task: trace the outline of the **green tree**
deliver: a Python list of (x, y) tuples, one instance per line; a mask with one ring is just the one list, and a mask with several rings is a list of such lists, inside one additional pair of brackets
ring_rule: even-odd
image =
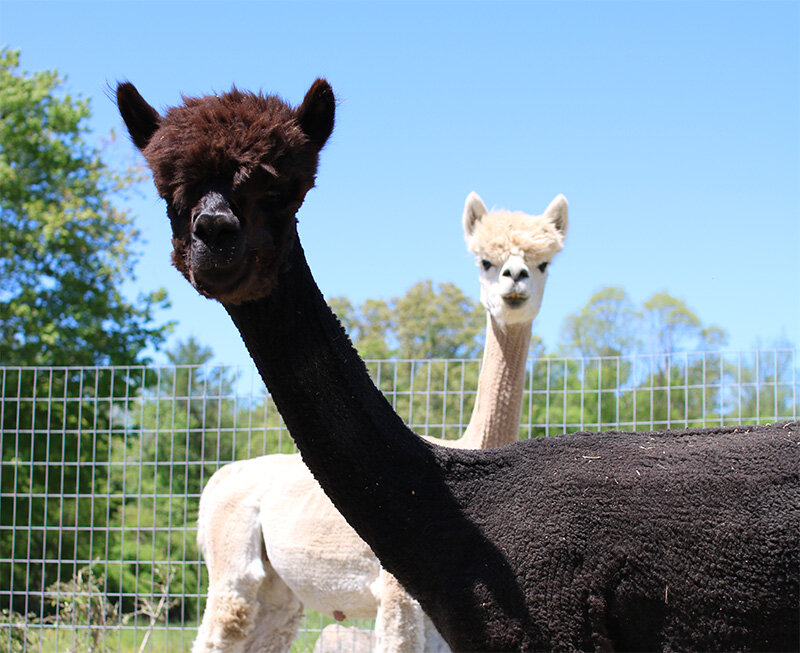
[(796, 379), (800, 378), (800, 370), (795, 367), (796, 351), (791, 343), (780, 338), (764, 349), (740, 353), (736, 359), (731, 358), (720, 367), (720, 374), (724, 379), (725, 392), (719, 395), (718, 403), (723, 410), (716, 413), (730, 423), (760, 423), (784, 420), (800, 413), (800, 398), (796, 391)]
[(417, 283), (408, 290), (404, 296), (394, 300), (391, 326), (398, 342), (398, 355), (402, 358), (470, 358), (481, 355), (486, 320), (484, 308), (474, 302), (452, 283), (442, 283), (435, 288), (430, 280)]
[(704, 325), (698, 315), (688, 307), (684, 301), (665, 292), (656, 292), (642, 304), (643, 325), (642, 329), (648, 336), (649, 353), (653, 354), (650, 375), (640, 383), (643, 401), (639, 409), (650, 413), (650, 422), (658, 427), (696, 424), (706, 417), (703, 406), (717, 405), (716, 390), (708, 390), (708, 379), (704, 378), (706, 367), (702, 356), (691, 355), (691, 352), (718, 349), (727, 342), (727, 332), (715, 325)]
[[(130, 430), (124, 447), (115, 456), (120, 472), (111, 479), (112, 494), (124, 498), (111, 519), (108, 568), (109, 588), (114, 593), (119, 592), (123, 609), (129, 612), (134, 606), (131, 596), (151, 593), (158, 580), (159, 568), (153, 562), (172, 567), (170, 585), (176, 594), (197, 595), (199, 578), (184, 562), (199, 559), (195, 539), (189, 534), (196, 522), (199, 496), (206, 482), (221, 463), (234, 459), (237, 434), (242, 442), (248, 439), (237, 424), (249, 424), (237, 412), (245, 413), (249, 406), (237, 406), (234, 389), (238, 377), (228, 369), (208, 365), (214, 353), (192, 337), (165, 352), (170, 366), (147, 368), (142, 394), (129, 410)], [(196, 613), (196, 600), (190, 599), (178, 608), (187, 616)]]
[[(57, 581), (67, 581), (77, 571), (76, 560), (93, 560), (93, 552), (103, 551), (103, 538), (97, 536), (106, 526), (119, 501), (109, 493), (112, 453), (122, 446), (125, 431), (124, 406), (136, 391), (137, 379), (125, 368), (56, 369), (35, 367), (19, 368), (0, 368), (0, 386), (3, 390), (0, 412), (2, 427), (0, 436), (0, 587), (10, 588), (12, 608), (18, 612), (40, 611), (43, 589)], [(27, 562), (30, 558), (44, 562)]]
[(658, 292), (645, 301), (642, 306), (644, 325), (649, 336), (650, 351), (657, 353), (670, 353), (681, 350), (714, 349), (727, 343), (727, 333), (720, 327), (713, 325), (703, 325), (699, 317), (680, 299), (672, 296), (665, 292)]
[[(463, 422), (467, 421), (471, 413), (478, 372), (478, 364), (453, 364), (452, 358), (476, 358), (482, 354), (486, 318), (484, 309), (451, 283), (435, 284), (427, 279), (414, 285), (402, 296), (389, 299), (369, 299), (356, 309), (347, 298), (335, 297), (329, 303), (349, 333), (361, 355), (366, 359), (373, 378), (400, 415), (417, 432), (452, 438), (461, 436)], [(409, 389), (402, 392), (395, 392), (397, 387)], [(463, 389), (474, 392), (465, 396)]]
[[(727, 333), (718, 326), (705, 324), (682, 300), (664, 292), (657, 292), (637, 307), (621, 287), (605, 287), (592, 295), (584, 308), (566, 317), (561, 333), (561, 351), (568, 355), (577, 354), (585, 360), (565, 362), (548, 381), (550, 387), (559, 388), (551, 396), (544, 412), (564, 424), (603, 428), (619, 423), (636, 427), (642, 423), (657, 427), (666, 425), (695, 424), (709, 412), (706, 407), (719, 405), (719, 379), (708, 378), (712, 371), (699, 351), (717, 349), (727, 341)], [(632, 366), (633, 356), (641, 354), (637, 367)], [(541, 420), (543, 412), (541, 406), (538, 415)]]
[(393, 351), (391, 342), (392, 336), (392, 306), (384, 299), (367, 299), (357, 310), (347, 298), (335, 297), (330, 300), (329, 304), (338, 317), (349, 334), (362, 357), (366, 359), (384, 359), (392, 357)]
[(162, 288), (129, 302), (121, 292), (122, 283), (134, 279), (134, 247), (139, 237), (128, 212), (117, 209), (113, 201), (133, 185), (135, 178), (131, 171), (117, 173), (102, 161), (101, 152), (87, 143), (91, 113), (88, 101), (59, 92), (63, 82), (56, 72), (25, 73), (19, 69), (19, 52), (0, 49), (0, 279), (0, 332), (0, 363), (24, 365), (56, 365), (130, 364), (138, 361), (147, 346), (161, 343), (166, 327), (153, 325), (153, 311), (167, 304)]
[[(116, 173), (102, 161), (101, 152), (87, 143), (91, 114), (88, 102), (61, 92), (62, 80), (56, 72), (25, 73), (19, 69), (19, 52), (0, 48), (0, 334), (0, 366), (131, 364), (142, 360), (145, 348), (161, 344), (167, 326), (153, 326), (153, 311), (167, 303), (163, 289), (129, 302), (121, 292), (122, 283), (133, 281), (134, 247), (139, 237), (128, 214), (114, 205), (135, 180), (131, 172)], [(89, 527), (104, 528), (117, 506), (108, 492), (112, 454), (124, 440), (123, 404), (138, 391), (137, 375), (113, 368), (54, 369), (0, 367), (0, 429), (0, 577), (0, 586), (11, 589), (12, 609), (39, 610), (44, 589), (55, 581), (67, 581), (75, 572), (74, 560), (91, 558), (97, 541)], [(44, 560), (46, 564), (27, 563), (25, 557)]]
[(390, 299), (369, 299), (356, 309), (347, 298), (333, 297), (329, 303), (350, 335), (360, 354), (366, 359), (400, 358), (404, 359), (457, 358), (470, 358), (481, 355), (485, 325), (485, 310), (474, 302), (452, 283), (442, 283), (435, 286), (432, 281), (426, 280), (413, 285), (403, 296)]
[(632, 353), (640, 347), (639, 329), (641, 322), (641, 315), (624, 289), (620, 287), (604, 287), (592, 295), (586, 305), (579, 312), (566, 316), (561, 331), (561, 338), (566, 353), (582, 356), (616, 356)]

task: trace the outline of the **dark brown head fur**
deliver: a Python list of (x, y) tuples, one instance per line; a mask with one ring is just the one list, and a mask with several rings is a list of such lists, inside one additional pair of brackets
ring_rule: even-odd
[(231, 305), (263, 297), (271, 291), (276, 273), (293, 240), (295, 215), (308, 191), (314, 184), (319, 152), (333, 129), (335, 103), (332, 89), (325, 80), (316, 79), (302, 103), (296, 110), (277, 97), (241, 91), (235, 88), (226, 94), (184, 99), (183, 105), (169, 109), (163, 117), (146, 102), (130, 82), (117, 85), (117, 104), (133, 141), (146, 158), (160, 196), (166, 201), (173, 232), (173, 263), (200, 293)]

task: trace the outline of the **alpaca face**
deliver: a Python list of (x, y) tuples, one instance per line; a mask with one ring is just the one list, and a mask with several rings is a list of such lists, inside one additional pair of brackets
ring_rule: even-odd
[(542, 215), (534, 216), (519, 212), (497, 211), (489, 212), (480, 197), (474, 192), (467, 197), (463, 217), (463, 224), (468, 248), (476, 257), (480, 270), (481, 302), (499, 324), (516, 324), (533, 321), (540, 309), (550, 262), (562, 248), (568, 224), (566, 199), (561, 195), (557, 196)]
[(233, 90), (227, 94), (184, 99), (183, 105), (169, 109), (163, 117), (145, 102), (131, 83), (120, 84), (117, 89), (118, 106), (133, 141), (146, 158), (159, 194), (165, 201), (172, 228), (172, 263), (201, 294), (230, 305), (265, 297), (275, 285), (277, 274), (295, 237), (295, 216), (315, 178), (319, 152), (333, 129), (335, 104), (332, 90), (325, 80), (318, 79), (308, 91), (302, 104), (295, 110), (275, 96), (265, 96)]
[(499, 324), (514, 324), (532, 321), (538, 313), (541, 305), (547, 273), (536, 268), (532, 271), (521, 252), (511, 254), (501, 263), (493, 263), (491, 259), (483, 258), (478, 262), (480, 266), (481, 302)]

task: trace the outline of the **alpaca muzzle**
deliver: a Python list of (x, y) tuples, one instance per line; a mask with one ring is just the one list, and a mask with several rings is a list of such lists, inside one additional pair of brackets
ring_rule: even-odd
[(507, 294), (501, 296), (506, 305), (512, 308), (518, 308), (523, 304), (529, 299), (529, 295), (526, 293), (519, 292), (515, 290)]
[(206, 194), (197, 205), (192, 225), (191, 263), (194, 272), (203, 275), (221, 275), (226, 277), (236, 272), (245, 258), (245, 239), (240, 222), (227, 201), (219, 192), (212, 191)]

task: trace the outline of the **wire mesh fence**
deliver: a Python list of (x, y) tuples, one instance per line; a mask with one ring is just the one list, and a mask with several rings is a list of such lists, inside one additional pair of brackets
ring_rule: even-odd
[[(198, 499), (207, 479), (225, 463), (264, 454), (294, 451), (294, 446), (264, 386), (252, 368), (171, 366), (167, 367), (0, 368), (0, 651), (34, 650), (189, 651), (203, 609), (207, 576), (195, 542)], [(731, 353), (710, 352), (594, 358), (544, 358), (528, 361), (520, 439), (581, 430), (641, 430), (796, 420), (800, 409), (798, 349), (774, 349)], [(476, 391), (480, 360), (396, 360), (367, 362), (374, 381), (414, 431), (443, 438), (458, 438), (469, 420)], [(293, 650), (310, 651), (326, 620), (309, 612)]]

